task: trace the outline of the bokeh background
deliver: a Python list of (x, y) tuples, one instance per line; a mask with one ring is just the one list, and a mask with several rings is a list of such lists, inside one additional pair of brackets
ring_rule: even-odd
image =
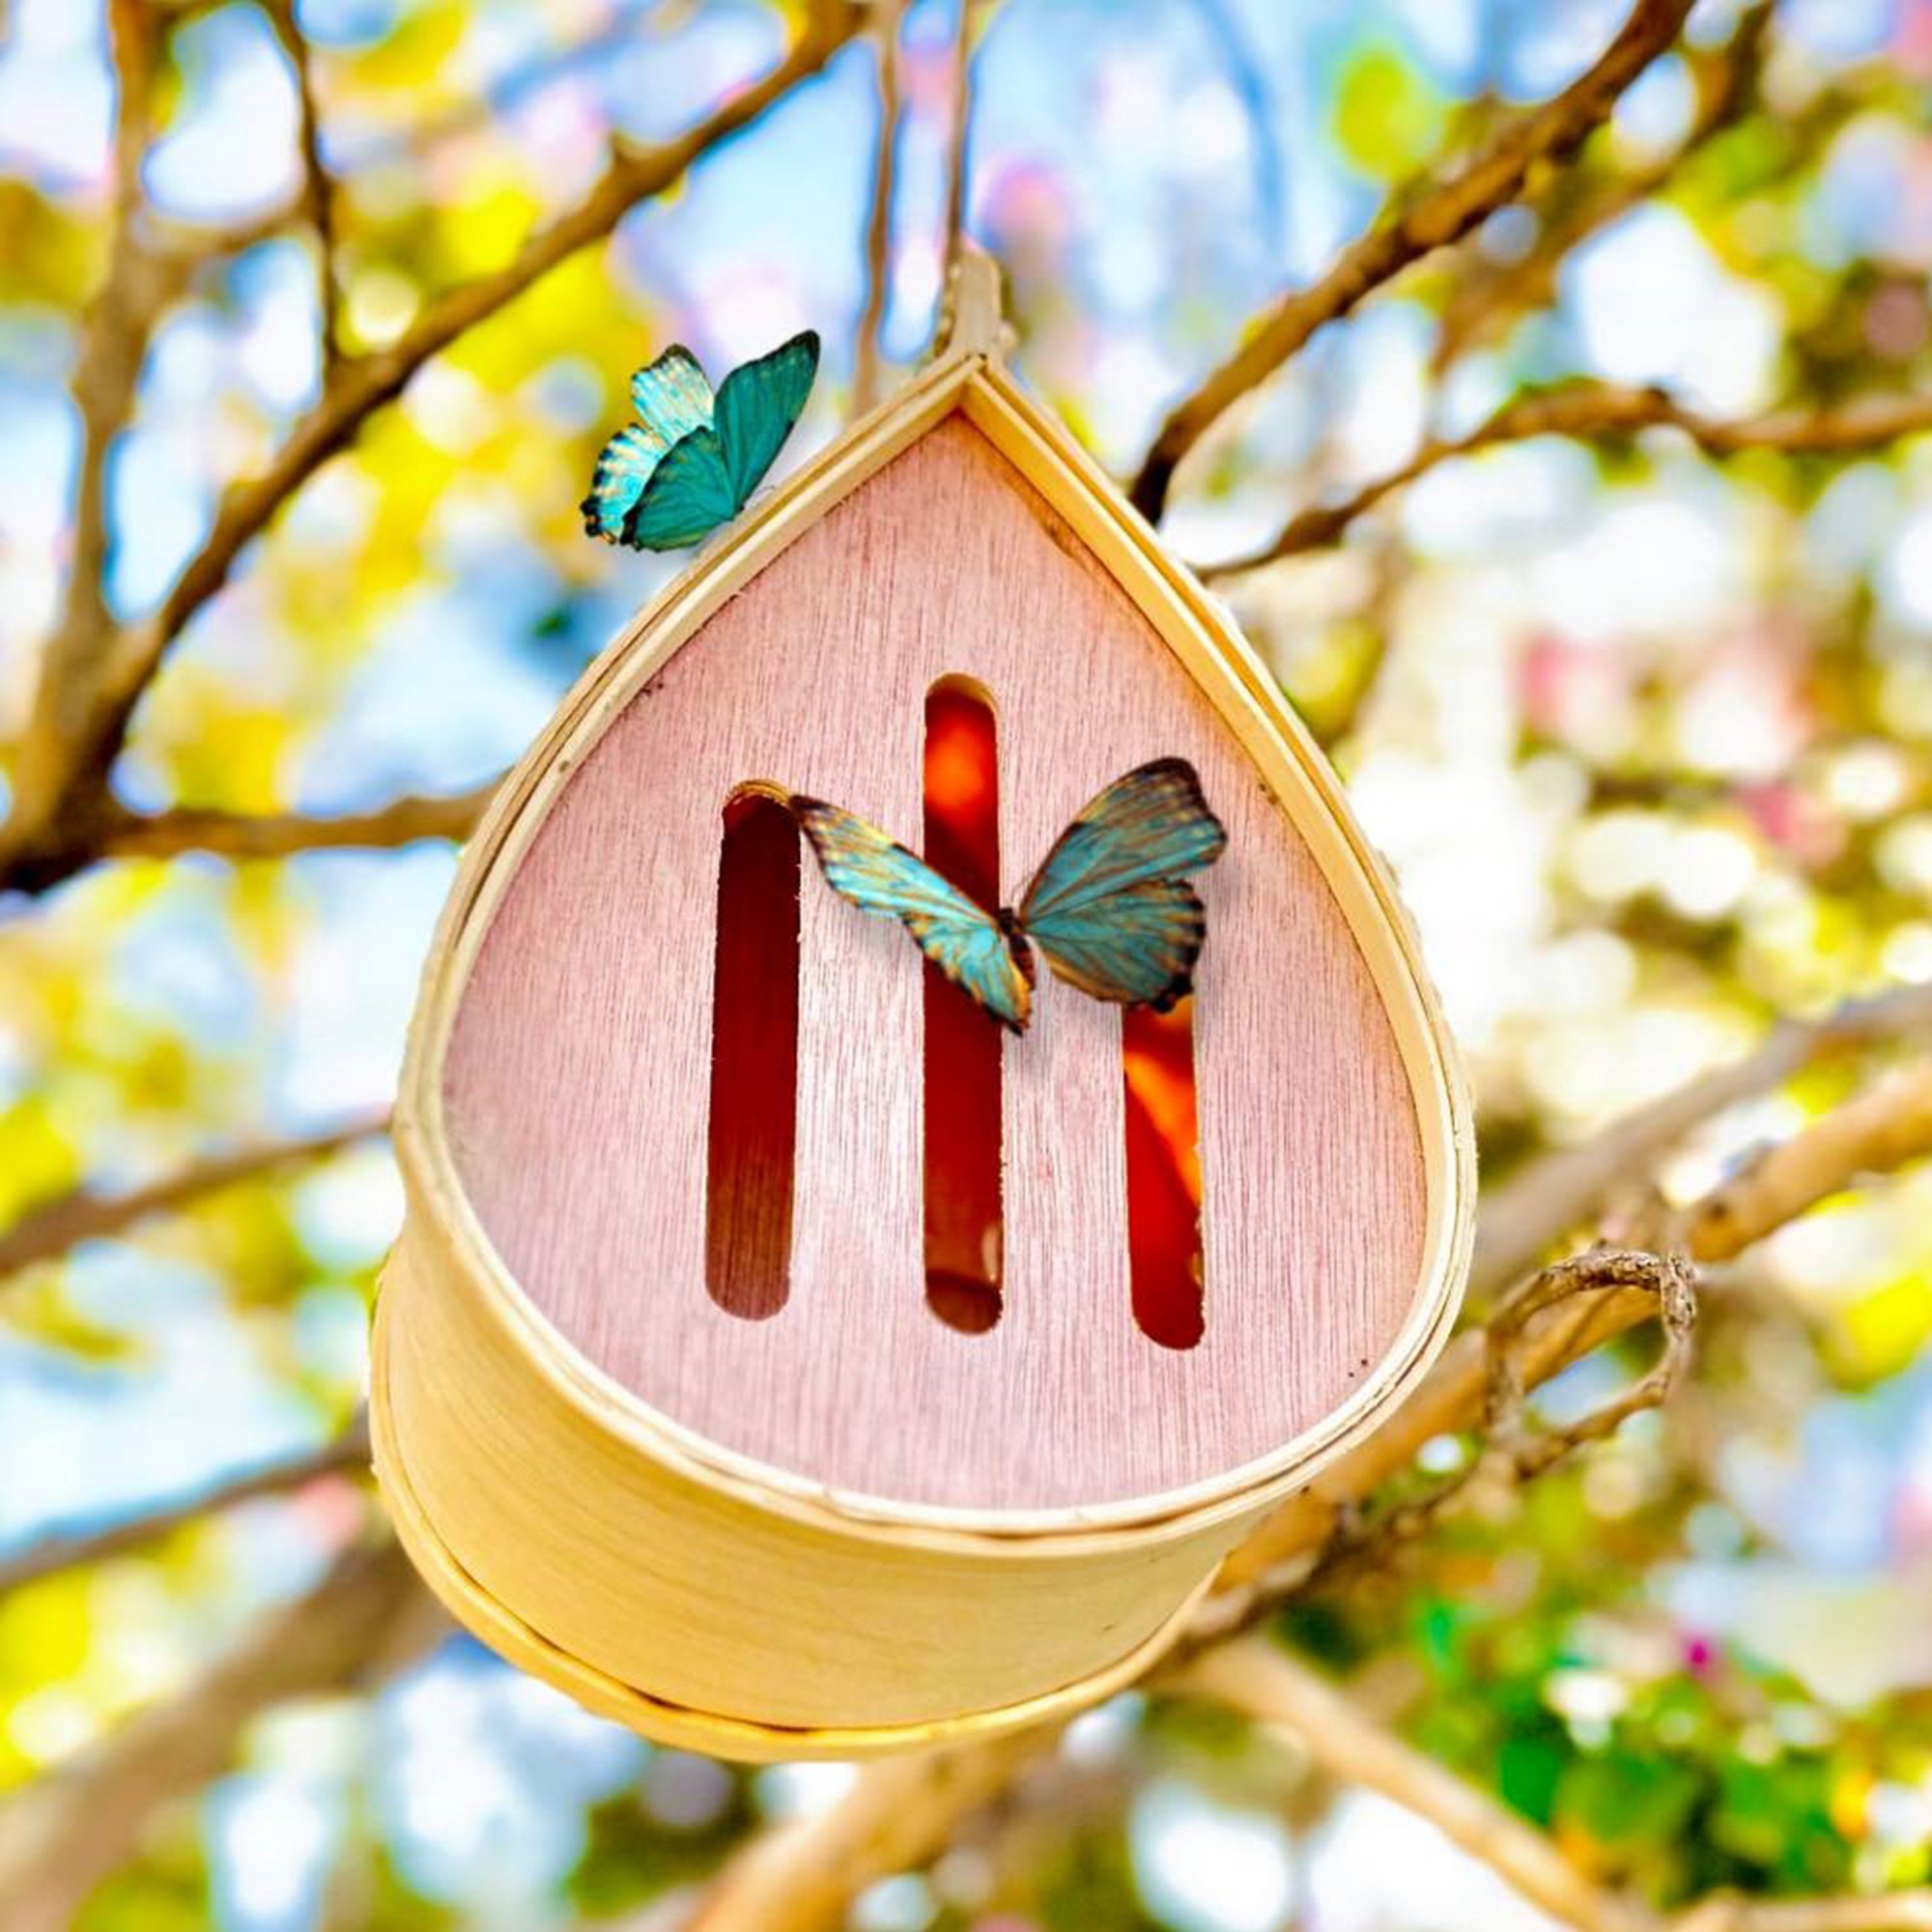
[[(867, 246), (882, 127), (877, 44), (859, 35), (677, 181), (440, 354), (298, 490), (190, 622), (144, 697), (111, 782), (122, 807), (276, 817), (286, 854), (114, 856), (0, 910), (0, 1228), (236, 1151), (344, 1132), (344, 1144), (71, 1243), (0, 1279), (0, 1875), (67, 1770), (99, 1761), (380, 1529), (354, 1458), (324, 1466), (363, 1394), (369, 1299), (401, 1203), (380, 1121), (454, 847), (446, 837), (311, 850), (301, 823), (478, 787), (516, 757), (586, 661), (673, 565), (586, 542), (575, 507), (636, 362), (680, 338), (718, 370), (811, 325), (826, 367), (788, 465), (847, 420), (875, 272), (884, 384), (915, 367), (932, 336), (947, 250), (961, 22), (953, 0), (886, 13), (896, 45), (884, 251)], [(1888, 437), (1816, 455), (1750, 436), (1716, 454), (1667, 428), (1633, 437), (1533, 437), (1435, 463), (1317, 547), (1213, 582), (1332, 755), (1404, 886), (1476, 1085), (1492, 1183), (1753, 1048), (1779, 1018), (1932, 980), (1932, 440)], [(1719, 1887), (1794, 1895), (1918, 1885), (1932, 1867), (1932, 1172), (1835, 1195), (1712, 1279), (1697, 1376), (1607, 1444), (1287, 1613), (1280, 1637), (1352, 1681), (1391, 1727), (1547, 1833), (1582, 1871), (1662, 1912)], [(1932, 9), (1919, 0), (1708, 1), (1584, 150), (1461, 246), (1402, 277), (1230, 412), (1179, 473), (1163, 528), (1205, 570), (1549, 384), (1658, 384), (1703, 420), (1748, 425), (1922, 392), (1932, 372)], [(300, 0), (301, 76), (278, 7), (160, 3), (145, 237), (169, 275), (105, 470), (107, 617), (138, 627), (208, 534), (225, 486), (262, 470), (325, 381), (317, 245), (303, 204), (303, 88), (328, 180), (339, 348), (377, 353), (593, 187), (612, 142), (671, 139), (778, 62), (798, 19), (750, 0)], [(1283, 290), (1312, 279), (1422, 171), (1577, 75), (1619, 24), (1606, 0), (974, 0), (963, 222), (1006, 269), (1017, 371), (1116, 473), (1129, 477), (1165, 413)], [(683, 1892), (761, 1821), (813, 1813), (846, 1786), (838, 1766), (745, 1773), (646, 1746), (431, 1627), (254, 1714), (217, 1764), (183, 1770), (78, 1919), (91, 1932), (675, 1924)], [(1053, 1761), (927, 1871), (872, 1885), (852, 1907), (862, 1932), (1426, 1932), (1546, 1923), (1496, 1873), (1404, 1807), (1324, 1777), (1291, 1735), (1181, 1701), (1132, 1696), (1080, 1720)], [(75, 554), (76, 356), (108, 263), (116, 97), (101, 9), (81, 0), (9, 0), (0, 15), (0, 736), (20, 734)], [(1686, 1197), (1842, 1099), (1901, 1046), (1833, 1058), (1704, 1122), (1634, 1185)], [(314, 1453), (307, 1479), (205, 1513), (197, 1498)], [(1626, 1371), (1593, 1357), (1549, 1398), (1577, 1406)]]

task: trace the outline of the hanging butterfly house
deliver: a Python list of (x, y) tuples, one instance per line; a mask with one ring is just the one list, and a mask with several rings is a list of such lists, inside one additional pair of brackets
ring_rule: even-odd
[(1466, 1113), (1408, 927), (1330, 772), (1224, 615), (1001, 364), (991, 269), (969, 261), (948, 353), (775, 491), (753, 497), (810, 388), (817, 345), (801, 337), (710, 389), (681, 353), (639, 375), (639, 419), (609, 447), (584, 510), (595, 532), (656, 549), (716, 537), (593, 666), (503, 788), (466, 854), (426, 973), (397, 1115), (409, 1211), (379, 1299), (372, 1408), (383, 1489), (409, 1551), (458, 1618), (509, 1658), (646, 1734), (726, 1756), (859, 1755), (1071, 1711), (1143, 1670), (1257, 1520), (1385, 1415), (1420, 1375), (1446, 1327), (1467, 1249), (1471, 1175)]

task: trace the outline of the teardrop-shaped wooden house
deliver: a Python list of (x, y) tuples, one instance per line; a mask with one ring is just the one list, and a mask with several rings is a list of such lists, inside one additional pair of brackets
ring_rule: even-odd
[[(507, 783), (465, 856), (427, 972), (397, 1118), (409, 1214), (379, 1296), (373, 1405), (380, 1481), (406, 1547), (457, 1617), (510, 1659), (649, 1735), (724, 1756), (856, 1755), (1033, 1719), (1094, 1698), (1144, 1668), (1246, 1529), (1402, 1399), (1444, 1333), (1465, 1262), (1473, 1175), (1466, 1108), (1408, 925), (1327, 768), (1222, 612), (1000, 364), (992, 305), (975, 282), (962, 341), (716, 542), (595, 664)], [(775, 793), (812, 792), (874, 819), (977, 894), (1011, 896), (1081, 805), (1130, 766), (1173, 754), (1192, 761), (1230, 842), (1200, 887), (1209, 925), (1192, 1002), (1167, 1019), (1096, 1002), (1042, 972), (1032, 1031), (1009, 1037), (928, 970), (894, 923), (862, 917), (826, 888)]]

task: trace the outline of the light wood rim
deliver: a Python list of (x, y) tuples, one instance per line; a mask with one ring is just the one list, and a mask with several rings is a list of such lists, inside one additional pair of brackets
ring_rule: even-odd
[[(413, 1217), (439, 1266), (485, 1303), (584, 1422), (693, 1479), (811, 1525), (945, 1548), (1022, 1555), (1196, 1530), (1276, 1500), (1361, 1438), (1414, 1386), (1448, 1334), (1474, 1234), (1475, 1144), (1464, 1082), (1409, 921), (1385, 867), (1355, 823), (1333, 772), (1221, 608), (1173, 557), (1088, 456), (1028, 398), (997, 359), (978, 348), (949, 354), (816, 457), (668, 585), (594, 662), (500, 788), (464, 853), (430, 952), (400, 1084), (395, 1141)], [(922, 1504), (842, 1491), (725, 1448), (646, 1404), (587, 1361), (538, 1313), (496, 1253), (465, 1195), (448, 1152), (440, 1099), (442, 1061), (464, 987), (502, 893), (575, 767), (663, 664), (802, 531), (952, 411), (959, 409), (1087, 543), (1221, 712), (1306, 843), (1342, 909), (1390, 1020), (1418, 1116), (1427, 1206), (1422, 1264), (1406, 1321), (1360, 1387), (1321, 1421), (1264, 1457), (1179, 1489), (1089, 1507), (994, 1511)]]
[(858, 1758), (965, 1742), (1068, 1718), (1138, 1681), (1164, 1654), (1212, 1585), (1212, 1567), (1171, 1616), (1124, 1656), (1065, 1686), (1011, 1703), (916, 1723), (834, 1727), (770, 1725), (667, 1701), (595, 1666), (533, 1628), (471, 1575), (448, 1547), (417, 1496), (395, 1435), (387, 1393), (386, 1323), (378, 1316), (372, 1348), (371, 1429), (373, 1457), (389, 1520), (408, 1557), (434, 1594), (457, 1621), (509, 1662), (552, 1684), (594, 1714), (615, 1720), (672, 1747), (749, 1763)]

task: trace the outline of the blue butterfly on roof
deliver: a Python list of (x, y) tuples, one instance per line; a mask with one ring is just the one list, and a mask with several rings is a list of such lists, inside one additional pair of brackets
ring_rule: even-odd
[(676, 344), (632, 377), (631, 396), (638, 420), (613, 436), (600, 453), (582, 510), (587, 534), (636, 549), (668, 552), (695, 544), (741, 513), (798, 419), (815, 379), (820, 348), (818, 334), (809, 329), (727, 375), (714, 393), (700, 364), (687, 348)]
[(1217, 860), (1228, 844), (1225, 829), (1208, 806), (1193, 766), (1173, 756), (1141, 765), (1099, 792), (1062, 834), (1031, 880), (1017, 909), (986, 910), (877, 826), (822, 800), (793, 794), (789, 804), (834, 891), (866, 913), (900, 920), (930, 962), (1009, 1030), (1023, 1035), (1030, 1022), (1037, 945), (1054, 973), (1096, 1000), (1166, 1011), (1190, 992), (1206, 935), (1206, 907), (1186, 880)]

